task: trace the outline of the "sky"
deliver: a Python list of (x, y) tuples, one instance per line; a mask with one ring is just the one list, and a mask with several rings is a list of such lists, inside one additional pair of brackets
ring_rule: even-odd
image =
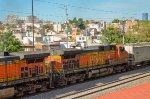
[[(124, 16), (126, 20), (127, 19), (141, 19), (142, 17), (142, 13), (146, 13), (144, 12), (150, 13), (150, 0), (34, 0), (34, 15), (39, 17), (41, 19), (58, 22), (65, 22), (66, 17), (65, 16), (65, 9), (64, 5), (67, 5), (68, 11), (68, 18), (71, 19), (74, 17), (86, 19), (91, 20), (101, 20), (110, 21), (114, 19), (123, 19)], [(4, 21), (7, 15), (13, 14), (14, 15), (22, 16), (23, 17), (32, 15), (31, 14), (32, 4), (32, 0), (0, 0), (0, 21)]]

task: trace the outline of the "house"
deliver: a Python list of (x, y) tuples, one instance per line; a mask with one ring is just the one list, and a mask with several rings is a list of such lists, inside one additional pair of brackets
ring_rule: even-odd
[(127, 33), (133, 32), (133, 26), (139, 25), (138, 24), (138, 22), (136, 21), (128, 20), (123, 23), (123, 22), (116, 23), (112, 23), (107, 27), (111, 27), (122, 30), (122, 32), (124, 27), (124, 32)]
[[(29, 45), (33, 43), (33, 32), (26, 32), (25, 36), (22, 38), (22, 43), (26, 45), (28, 45), (29, 43)], [(41, 34), (39, 33), (34, 33), (34, 43), (43, 42), (43, 38)]]
[(13, 37), (14, 35), (15, 37), (16, 38), (20, 41), (22, 42), (24, 34), (22, 33), (13, 33)]
[[(136, 21), (126, 21), (125, 30), (126, 34), (127, 33), (133, 32), (133, 27), (137, 25), (138, 25), (138, 22)], [(139, 26), (137, 26), (137, 27), (138, 27)]]
[(95, 36), (97, 33), (98, 32), (96, 28), (91, 28), (90, 27), (89, 32), (91, 35), (91, 36)]
[(108, 27), (111, 27), (116, 29), (120, 29), (121, 26), (120, 23), (111, 23), (111, 25), (110, 23)]
[(35, 50), (38, 51), (46, 51), (50, 50), (50, 48), (49, 44), (37, 43), (35, 45)]
[(90, 39), (90, 36), (82, 35), (77, 35), (76, 38), (76, 45), (79, 46), (79, 44), (81, 48), (83, 48), (87, 46)]
[(58, 33), (64, 31), (64, 28), (62, 27), (64, 27), (62, 23), (54, 23), (53, 26), (53, 30)]
[(87, 39), (86, 36), (82, 35), (77, 35), (76, 38), (76, 43), (81, 43), (86, 42)]
[(71, 32), (72, 36), (72, 41), (76, 41), (77, 32), (77, 28), (72, 28), (72, 34)]
[(104, 21), (100, 21), (98, 22), (93, 22), (87, 25), (88, 28), (91, 29), (96, 29), (98, 31), (96, 32), (101, 32), (102, 30), (106, 28), (106, 22)]
[(33, 37), (23, 37), (22, 44), (25, 45), (31, 45), (33, 41)]
[(44, 37), (48, 43), (54, 42), (58, 42), (62, 41), (66, 39), (66, 35), (62, 34), (57, 34), (54, 32), (49, 32), (47, 36), (45, 37)]
[(33, 45), (21, 45), (21, 46), (24, 50), (25, 52), (29, 51), (33, 51), (34, 49)]

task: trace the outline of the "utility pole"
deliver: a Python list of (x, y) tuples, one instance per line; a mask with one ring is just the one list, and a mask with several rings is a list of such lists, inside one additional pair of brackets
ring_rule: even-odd
[(34, 50), (34, 1), (32, 0), (32, 26), (33, 38), (33, 52)]
[(125, 17), (123, 17), (123, 23), (122, 21), (123, 28), (122, 32), (123, 38), (123, 45), (125, 42), (125, 37), (124, 39), (125, 31)]
[(104, 21), (104, 45), (106, 45), (106, 35), (105, 37), (106, 31), (106, 21)]
[(65, 13), (66, 21), (66, 28), (67, 38), (67, 48), (69, 48), (69, 44), (68, 43), (69, 43), (68, 32), (68, 13), (67, 4), (65, 7), (65, 11), (66, 15)]
[(87, 48), (88, 47), (87, 40), (87, 36), (88, 30), (88, 26), (86, 26), (86, 38), (85, 47)]
[(137, 29), (138, 37), (138, 43), (140, 43), (140, 37), (139, 32), (140, 28), (140, 24), (139, 21), (140, 23), (139, 19), (137, 20), (138, 26), (138, 31)]

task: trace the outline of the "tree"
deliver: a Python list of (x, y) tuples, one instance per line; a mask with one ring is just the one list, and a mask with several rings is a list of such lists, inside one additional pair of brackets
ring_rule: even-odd
[(83, 20), (84, 19), (80, 18), (78, 20), (78, 27), (80, 30), (84, 30), (85, 29), (85, 25)]
[[(121, 34), (123, 33), (119, 30), (114, 28), (109, 27), (108, 29), (102, 31), (102, 33), (105, 37), (109, 45), (110, 44), (114, 43), (117, 44), (122, 44), (123, 42), (123, 35), (125, 39), (125, 44), (128, 43), (136, 43), (140, 41), (141, 42), (145, 41), (144, 40), (147, 41), (149, 40), (150, 42), (150, 39), (145, 37), (145, 40), (144, 37), (140, 36), (142, 35), (132, 34), (134, 33), (125, 34)], [(144, 39), (143, 41), (139, 39), (142, 38)]]
[(137, 43), (138, 41), (138, 35), (132, 34), (128, 34), (126, 35), (125, 36), (125, 43)]
[(47, 25), (43, 25), (43, 29), (48, 30), (46, 31), (52, 30), (53, 31), (54, 30), (52, 25), (46, 24)]
[(0, 20), (0, 30), (3, 30), (4, 28), (3, 24)]
[(13, 36), (11, 32), (3, 32), (5, 33), (0, 33), (0, 51), (4, 51), (13, 52), (23, 51), (24, 50), (20, 47), (21, 43), (20, 41)]
[(138, 24), (134, 26), (133, 25), (133, 30), (136, 36), (136, 39), (138, 39), (137, 42), (150, 42), (150, 21), (145, 21), (137, 20)]
[(74, 20), (69, 20), (69, 24), (70, 24), (74, 27), (78, 28), (80, 30), (84, 30), (85, 28), (85, 23), (83, 19), (81, 18), (77, 19), (76, 17), (74, 18), (72, 19)]
[[(125, 43), (130, 43), (145, 42), (150, 42), (150, 21), (145, 21), (137, 20), (137, 24), (131, 28), (134, 30), (129, 32), (131, 33), (126, 34), (122, 34), (122, 33), (119, 29), (115, 29), (110, 27), (105, 30), (103, 30), (102, 34), (106, 37), (107, 41), (109, 44), (114, 43), (119, 44), (117, 43), (121, 44), (123, 39), (123, 35), (125, 39)], [(122, 20), (120, 20), (114, 19), (113, 22), (122, 22)]]
[(74, 18), (72, 19), (74, 20), (69, 20), (69, 24), (70, 24), (74, 27), (78, 27), (78, 21), (76, 17)]
[(121, 21), (119, 19), (115, 19), (111, 22), (114, 23), (119, 23)]
[(102, 31), (102, 33), (105, 37), (108, 43), (110, 44), (114, 43), (121, 44), (122, 42), (122, 38), (121, 31), (117, 29), (109, 27), (108, 29)]

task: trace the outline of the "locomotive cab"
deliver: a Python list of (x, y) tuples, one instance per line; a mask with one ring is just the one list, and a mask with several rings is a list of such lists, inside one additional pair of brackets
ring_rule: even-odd
[(127, 51), (126, 51), (124, 46), (122, 45), (116, 45), (117, 53), (118, 64), (119, 63), (128, 63), (128, 55)]

